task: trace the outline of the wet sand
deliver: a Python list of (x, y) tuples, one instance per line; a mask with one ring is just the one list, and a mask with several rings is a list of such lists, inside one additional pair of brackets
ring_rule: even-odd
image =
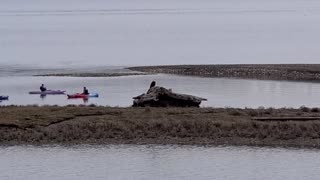
[[(210, 108), (127, 108), (105, 107), (97, 107), (93, 106), (68, 106), (64, 107), (52, 106), (36, 107), (38, 106), (10, 106), (0, 107), (0, 144), (6, 145), (19, 144), (139, 144), (179, 144), (202, 145), (235, 145), (270, 146), (320, 147), (320, 109), (303, 107), (298, 109), (262, 109)], [(271, 119), (273, 118), (280, 118), (283, 120)], [(263, 120), (259, 120), (259, 118), (268, 118)]]
[(147, 66), (133, 67), (127, 68), (130, 70), (143, 72), (148, 73), (158, 73), (171, 74), (192, 76), (207, 77), (222, 78), (220, 77), (229, 78), (259, 79), (266, 80), (279, 80), (302, 81), (320, 81), (320, 64), (236, 64), (232, 65), (189, 65), (155, 66)]
[(146, 75), (156, 74), (158, 73), (179, 75), (190, 76), (207, 77), (218, 78), (237, 78), (250, 79), (273, 80), (307, 81), (311, 81), (320, 82), (320, 64), (244, 64), (224, 65), (174, 65), (152, 66), (147, 66), (129, 67), (123, 70), (129, 70), (133, 72), (118, 73), (90, 72), (59, 73), (37, 74), (33, 76), (47, 76), (70, 77), (114, 77), (123, 76)]

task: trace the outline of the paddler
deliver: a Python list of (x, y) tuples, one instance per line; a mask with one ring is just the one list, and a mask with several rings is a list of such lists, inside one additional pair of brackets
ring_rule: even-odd
[(83, 89), (83, 94), (88, 95), (89, 95), (89, 92), (87, 88), (85, 86)]
[(41, 92), (43, 92), (47, 90), (46, 87), (45, 88), (43, 83), (40, 87)]

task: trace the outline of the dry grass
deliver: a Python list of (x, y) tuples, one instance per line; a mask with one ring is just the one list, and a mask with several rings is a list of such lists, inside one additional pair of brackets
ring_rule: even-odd
[(306, 108), (294, 109), (245, 109), (223, 108), (121, 108), (99, 107), (79, 107), (75, 106), (63, 107), (39, 107), (27, 106), (23, 107), (0, 107), (0, 143), (5, 144), (25, 143), (29, 144), (58, 143), (149, 143), (166, 144), (170, 143), (179, 144), (222, 144), (245, 145), (279, 145), (302, 146), (320, 146), (320, 121), (290, 121), (280, 122), (274, 121), (264, 122), (251, 120), (252, 117), (264, 116), (262, 117), (287, 116), (293, 117), (302, 116), (320, 116), (320, 111), (313, 109), (306, 111)]

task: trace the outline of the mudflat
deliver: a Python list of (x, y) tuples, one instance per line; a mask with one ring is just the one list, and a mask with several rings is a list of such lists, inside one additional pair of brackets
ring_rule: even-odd
[(270, 108), (266, 109), (262, 108), (257, 109), (217, 108), (139, 108), (97, 107), (93, 106), (67, 106), (63, 107), (55, 106), (6, 106), (0, 107), (0, 144), (6, 145), (15, 144), (125, 144), (180, 144), (203, 145), (241, 145), (264, 146), (320, 147), (320, 109), (303, 107), (298, 109), (276, 109)]
[(252, 79), (275, 80), (281, 80), (304, 81), (320, 81), (320, 64), (234, 64), (230, 65), (220, 64), (222, 65), (216, 64), (218, 65), (176, 65), (154, 66), (147, 66), (133, 67), (127, 68), (130, 70), (143, 72), (148, 73), (158, 73), (171, 74), (193, 76), (208, 77), (212, 77), (237, 78)]

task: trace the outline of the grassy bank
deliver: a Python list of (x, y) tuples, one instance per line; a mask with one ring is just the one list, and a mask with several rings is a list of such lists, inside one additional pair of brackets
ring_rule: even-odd
[(316, 108), (311, 109), (307, 108), (293, 109), (244, 109), (222, 108), (120, 108), (98, 107), (38, 107), (26, 106), (24, 107), (0, 107), (0, 144), (44, 144), (59, 143), (63, 144), (84, 143), (97, 143), (101, 144), (120, 143), (128, 143), (143, 144), (147, 143), (158, 144), (188, 144), (199, 145), (203, 144), (220, 145), (253, 145), (288, 146), (305, 146), (320, 147), (320, 120), (271, 121), (252, 120), (252, 118), (263, 117), (320, 117), (320, 110)]
[(164, 66), (151, 66), (135, 67), (127, 68), (131, 70), (149, 73), (160, 73), (192, 76), (211, 77), (241, 78), (250, 79), (277, 80), (309, 81), (320, 81), (320, 64), (239, 64), (237, 65), (186, 65)]

